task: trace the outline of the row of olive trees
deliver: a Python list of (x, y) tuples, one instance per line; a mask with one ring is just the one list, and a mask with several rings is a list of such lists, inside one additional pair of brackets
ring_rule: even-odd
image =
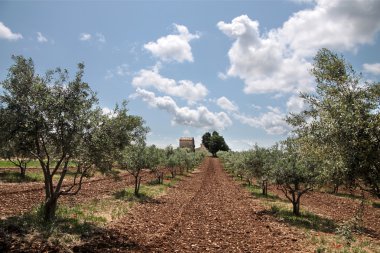
[(316, 164), (309, 160), (303, 159), (299, 144), (296, 139), (289, 138), (280, 145), (276, 145), (270, 148), (263, 148), (256, 146), (252, 150), (240, 152), (219, 152), (218, 154), (221, 158), (226, 168), (243, 180), (246, 180), (249, 185), (253, 184), (255, 179), (257, 184), (261, 186), (263, 195), (268, 195), (268, 185), (271, 184), (275, 185), (283, 192), (286, 197), (293, 205), (293, 213), (300, 216), (300, 204), (301, 196), (312, 189), (317, 184), (318, 176), (316, 168)]
[(164, 173), (167, 168), (170, 172), (173, 179), (179, 171), (179, 174), (183, 174), (185, 170), (189, 172), (201, 163), (205, 155), (203, 152), (193, 152), (187, 149), (173, 149), (170, 145), (164, 149), (157, 148), (155, 145), (147, 146), (144, 140), (142, 139), (132, 145), (126, 148), (123, 154), (118, 160), (118, 164), (120, 168), (129, 172), (134, 178), (134, 193), (137, 197), (139, 193), (143, 170), (154, 172), (157, 178), (157, 183), (161, 184), (163, 183)]
[[(0, 148), (2, 157), (19, 161), (38, 160), (44, 176), (45, 199), (43, 207), (45, 220), (48, 221), (54, 218), (59, 198), (64, 195), (74, 195), (80, 191), (84, 177), (91, 175), (95, 169), (106, 171), (110, 170), (123, 154), (126, 148), (144, 138), (148, 130), (141, 117), (129, 115), (125, 103), (120, 107), (116, 107), (112, 114), (104, 114), (98, 105), (96, 95), (83, 80), (84, 64), (78, 64), (78, 70), (74, 79), (70, 81), (67, 70), (57, 69), (53, 71), (48, 71), (44, 77), (35, 73), (33, 61), (20, 56), (13, 57), (14, 63), (10, 68), (6, 79), (1, 82), (2, 93), (0, 97)], [(66, 178), (69, 166), (75, 166), (75, 174), (71, 181)], [(54, 176), (58, 176), (58, 180), (53, 180)], [(21, 162), (24, 169), (25, 162)], [(23, 175), (26, 170), (22, 170)]]
[(251, 183), (252, 178), (260, 179), (264, 194), (266, 194), (267, 182), (272, 183), (278, 186), (293, 205), (293, 213), (299, 215), (300, 200), (302, 195), (316, 187), (325, 186), (333, 186), (333, 192), (337, 192), (340, 185), (344, 184), (351, 187), (358, 187), (380, 198), (380, 84), (363, 82), (360, 75), (356, 74), (351, 65), (345, 62), (343, 58), (326, 49), (321, 49), (314, 58), (314, 63), (311, 72), (314, 76), (317, 86), (315, 92), (308, 94), (300, 94), (307, 106), (303, 112), (289, 115), (286, 121), (294, 127), (291, 137), (269, 149), (256, 147), (251, 151), (235, 153), (227, 152), (220, 154), (227, 168), (231, 169), (235, 174)]

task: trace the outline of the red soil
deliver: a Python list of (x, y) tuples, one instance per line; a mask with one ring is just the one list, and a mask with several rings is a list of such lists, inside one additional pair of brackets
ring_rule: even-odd
[(264, 208), (243, 189), (232, 180), (224, 171), (216, 158), (206, 158), (199, 170), (181, 182), (166, 195), (155, 201), (141, 204), (134, 207), (129, 215), (119, 221), (111, 223), (106, 229), (90, 237), (87, 242), (73, 249), (78, 252), (196, 252), (311, 252), (306, 246), (305, 237), (298, 229), (290, 227), (275, 220), (272, 216), (263, 214)]

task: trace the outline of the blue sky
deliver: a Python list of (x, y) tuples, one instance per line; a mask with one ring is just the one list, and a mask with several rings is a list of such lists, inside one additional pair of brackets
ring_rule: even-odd
[(198, 147), (202, 134), (206, 131), (219, 130), (233, 150), (249, 149), (254, 143), (264, 146), (269, 146), (286, 137), (290, 129), (283, 120), (287, 113), (300, 111), (306, 105), (297, 97), (300, 91), (312, 92), (315, 85), (309, 73), (313, 57), (319, 48), (326, 47), (342, 54), (366, 80), (378, 81), (380, 74), (380, 0), (334, 0), (234, 1), (204, 1), (0, 1), (0, 80), (5, 79), (8, 69), (12, 63), (11, 54), (33, 58), (38, 73), (57, 67), (66, 68), (73, 76), (78, 62), (85, 62), (85, 79), (97, 93), (102, 107), (106, 112), (125, 99), (129, 101), (130, 113), (142, 116), (151, 130), (148, 137), (148, 142), (162, 147), (171, 144), (176, 147), (180, 136), (194, 136)]

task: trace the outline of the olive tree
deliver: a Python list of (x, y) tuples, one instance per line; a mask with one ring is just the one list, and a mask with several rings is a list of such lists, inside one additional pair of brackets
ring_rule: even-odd
[(184, 164), (187, 173), (191, 171), (197, 163), (196, 159), (196, 155), (195, 152), (191, 152), (188, 150), (186, 150), (186, 151), (183, 158), (184, 160)]
[(158, 159), (157, 161), (154, 156), (155, 149), (147, 147), (145, 141), (141, 140), (130, 146), (124, 150), (124, 154), (122, 159), (120, 162), (121, 168), (129, 172), (134, 178), (134, 195), (139, 196), (140, 185), (142, 177), (141, 174), (144, 169), (150, 169), (153, 167), (157, 166)]
[(176, 176), (177, 171), (178, 161), (175, 151), (172, 146), (167, 146), (165, 149), (165, 158), (164, 163), (166, 168), (170, 171), (172, 178), (175, 178)]
[(235, 174), (234, 168), (234, 164), (235, 158), (234, 160), (235, 154), (235, 152), (231, 151), (220, 151), (219, 150), (218, 155), (223, 164), (225, 169)]
[(270, 155), (270, 151), (264, 148), (255, 145), (253, 150), (250, 151), (246, 161), (247, 165), (250, 169), (253, 177), (254, 177), (261, 181), (262, 194), (267, 196), (268, 188), (268, 181), (270, 180), (272, 167), (269, 161), (268, 160)]
[[(30, 151), (30, 146), (32, 143), (26, 141), (23, 136), (14, 137), (10, 137), (10, 133), (9, 129), (12, 129), (7, 127), (5, 130), (0, 130), (2, 134), (0, 142), (0, 157), (4, 158), (11, 162), (14, 165), (20, 169), (20, 175), (19, 173), (21, 179), (25, 179), (26, 175), (27, 165), (33, 158), (29, 151)], [(0, 115), (0, 121), (4, 123), (8, 120), (3, 120)], [(5, 126), (6, 124), (2, 125)]]
[(314, 76), (317, 85), (315, 93), (301, 94), (309, 108), (299, 114), (290, 116), (288, 120), (295, 128), (295, 132), (298, 136), (307, 137), (311, 143), (316, 143), (319, 149), (325, 150), (320, 154), (325, 155), (324, 160), (331, 159), (331, 150), (339, 162), (338, 166), (329, 168), (338, 172), (338, 174), (330, 173), (326, 174), (342, 176), (346, 183), (358, 186), (380, 197), (380, 118), (379, 112), (380, 88), (380, 83), (369, 83), (362, 81), (361, 75), (356, 73), (350, 64), (341, 57), (327, 49), (322, 49), (316, 54), (311, 72)]
[[(45, 194), (45, 199), (43, 207), (44, 213), (44, 219), (48, 221), (54, 218), (59, 197), (65, 195), (76, 195), (81, 188), (83, 178), (89, 174), (89, 170), (94, 168), (109, 169), (115, 155), (133, 140), (135, 134), (139, 133), (136, 129), (140, 128), (143, 122), (139, 117), (128, 116), (126, 108), (117, 109), (117, 117), (105, 117), (101, 115), (101, 111), (97, 106), (97, 98), (87, 83), (82, 80), (84, 72), (84, 64), (78, 64), (78, 70), (73, 80), (69, 80), (68, 71), (57, 68), (53, 71), (48, 71), (44, 77), (35, 74), (33, 61), (20, 56), (13, 57), (15, 62), (9, 70), (8, 76), (1, 84), (4, 91), (0, 98), (1, 109), (5, 111), (5, 115), (13, 115), (6, 121), (13, 135), (9, 138), (15, 143), (19, 142), (14, 138), (24, 137), (26, 141), (31, 144), (27, 151), (33, 158), (39, 161), (44, 176)], [(68, 171), (70, 162), (76, 165), (75, 174), (71, 182), (63, 183)], [(58, 180), (53, 180), (54, 175), (58, 175)], [(17, 124), (8, 123), (13, 119)]]
[(164, 173), (161, 168), (163, 167), (165, 154), (164, 155), (164, 150), (156, 147), (155, 145), (152, 145), (148, 147), (150, 156), (150, 163), (149, 168), (152, 173), (154, 173), (157, 179), (157, 183), (162, 185), (164, 177)]
[(289, 138), (283, 142), (283, 147), (274, 167), (273, 176), (278, 187), (284, 194), (287, 199), (293, 204), (293, 214), (298, 216), (300, 213), (300, 199), (305, 193), (313, 189), (317, 181), (318, 174), (317, 165), (314, 161), (305, 156), (301, 153), (300, 146), (297, 139)]
[[(30, 152), (33, 145), (33, 140), (30, 136), (25, 120), (28, 113), (30, 113), (30, 99), (25, 95), (33, 92), (32, 88), (29, 84), (37, 79), (34, 74), (34, 68), (30, 58), (29, 60), (19, 61), (17, 66), (12, 66), (9, 71), (8, 78), (0, 84), (4, 90), (4, 94), (0, 96), (0, 150), (0, 157), (7, 159), (20, 169), (20, 174), (21, 178), (25, 177), (26, 170), (28, 162), (33, 158)], [(17, 103), (12, 102), (11, 99), (17, 99)]]

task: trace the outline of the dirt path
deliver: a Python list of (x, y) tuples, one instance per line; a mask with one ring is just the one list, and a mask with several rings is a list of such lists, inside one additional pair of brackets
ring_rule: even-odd
[(166, 195), (156, 201), (135, 206), (132, 211), (127, 217), (112, 224), (104, 231), (93, 237), (86, 243), (80, 247), (73, 248), (78, 252), (121, 252), (125, 251), (144, 252), (261, 252), (310, 252), (311, 250), (305, 248), (306, 241), (300, 231), (278, 222), (270, 216), (263, 214), (263, 207), (228, 176), (222, 168), (218, 158), (206, 158), (199, 170), (181, 182)]

